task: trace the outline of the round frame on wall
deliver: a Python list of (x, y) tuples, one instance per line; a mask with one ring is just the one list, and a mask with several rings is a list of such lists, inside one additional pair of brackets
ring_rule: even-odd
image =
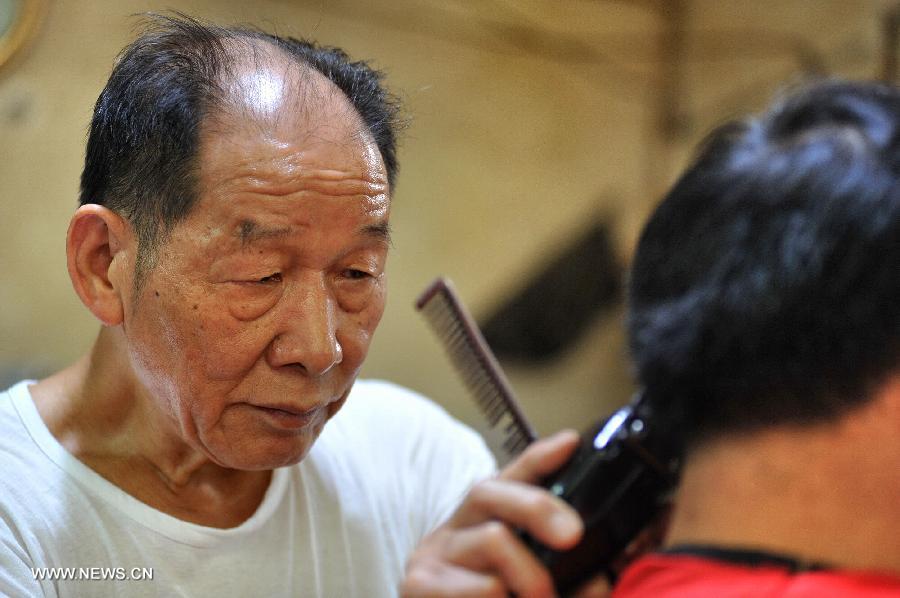
[(46, 11), (46, 0), (0, 0), (0, 75), (7, 70), (11, 61), (32, 39), (40, 26)]

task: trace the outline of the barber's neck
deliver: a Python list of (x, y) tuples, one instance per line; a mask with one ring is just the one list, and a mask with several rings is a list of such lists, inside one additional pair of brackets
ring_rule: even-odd
[[(103, 328), (91, 352), (69, 367), (30, 388), (38, 410), (51, 432), (67, 450), (101, 475), (148, 504), (177, 516), (197, 522), (223, 527), (238, 524), (253, 512), (268, 484), (271, 472), (259, 471), (244, 472), (221, 467), (186, 442), (180, 434), (173, 419), (162, 412), (135, 377), (127, 354), (117, 337), (121, 332), (114, 328)], [(245, 505), (243, 509), (223, 508), (230, 516), (222, 520), (213, 515), (206, 519), (197, 504), (216, 505), (217, 488), (221, 488), (221, 494), (239, 498)], [(186, 516), (178, 511), (180, 502), (195, 516)]]
[(695, 450), (686, 462), (667, 541), (667, 545), (700, 544), (764, 550), (843, 568), (900, 573), (900, 383), (900, 379), (885, 385), (875, 400), (834, 422), (809, 426), (786, 426), (750, 434), (730, 436), (709, 442)]

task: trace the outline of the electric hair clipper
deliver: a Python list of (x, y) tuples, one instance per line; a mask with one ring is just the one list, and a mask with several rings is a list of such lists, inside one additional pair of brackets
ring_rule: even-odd
[(580, 543), (568, 551), (552, 550), (527, 537), (526, 542), (551, 572), (558, 592), (564, 596), (602, 571), (614, 583), (618, 572), (628, 559), (627, 551), (635, 539), (667, 512), (672, 492), (678, 480), (678, 460), (672, 443), (653, 421), (652, 413), (639, 392), (632, 402), (583, 434), (581, 444), (576, 453), (562, 469), (544, 483), (547, 488), (575, 508), (583, 520), (585, 531)]

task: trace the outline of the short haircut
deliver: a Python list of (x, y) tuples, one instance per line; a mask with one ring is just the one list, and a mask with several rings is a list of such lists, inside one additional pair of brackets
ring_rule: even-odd
[(196, 162), (203, 119), (223, 109), (229, 100), (224, 73), (238, 57), (234, 45), (253, 53), (262, 45), (272, 46), (300, 68), (314, 68), (340, 89), (358, 113), (378, 147), (387, 172), (389, 188), (393, 190), (397, 173), (396, 138), (399, 119), (399, 102), (382, 86), (383, 74), (361, 61), (354, 62), (339, 48), (318, 46), (314, 42), (274, 35), (243, 27), (218, 27), (178, 14), (174, 16), (150, 15), (145, 31), (120, 54), (107, 83), (95, 104), (81, 180), (80, 204), (101, 203), (126, 218), (137, 233), (139, 244), (134, 286), (139, 289), (146, 272), (152, 267), (161, 237), (190, 212), (197, 198)]
[(724, 125), (710, 136), (695, 161), (657, 208), (640, 236), (629, 284), (629, 341), (640, 384), (668, 424), (676, 427), (688, 451), (705, 441), (730, 433), (756, 431), (772, 425), (827, 422), (868, 401), (900, 363), (900, 91), (885, 84), (827, 81), (808, 86), (784, 98), (759, 117)]

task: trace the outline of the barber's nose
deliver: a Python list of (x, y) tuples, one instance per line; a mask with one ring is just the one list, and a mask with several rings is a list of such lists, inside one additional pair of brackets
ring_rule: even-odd
[(269, 362), (274, 367), (296, 367), (311, 376), (321, 376), (343, 360), (342, 349), (336, 335), (336, 309), (334, 300), (327, 287), (324, 280), (319, 279), (311, 284), (297, 284), (297, 289), (292, 289), (282, 299), (284, 303), (278, 332), (270, 344), (268, 351)]

